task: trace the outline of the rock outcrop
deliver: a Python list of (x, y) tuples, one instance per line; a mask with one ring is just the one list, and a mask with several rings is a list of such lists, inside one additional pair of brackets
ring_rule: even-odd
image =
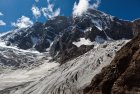
[(93, 79), (90, 85), (84, 89), (84, 94), (139, 94), (140, 92), (140, 57), (140, 33), (138, 36), (133, 39), (123, 47), (117, 52), (115, 57), (111, 64), (107, 66), (102, 69), (101, 73), (97, 74)]

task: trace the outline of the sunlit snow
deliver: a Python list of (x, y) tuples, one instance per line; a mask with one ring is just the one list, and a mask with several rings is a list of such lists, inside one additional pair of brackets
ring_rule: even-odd
[(82, 45), (93, 45), (93, 41), (92, 43), (89, 39), (81, 38), (80, 37), (80, 41), (76, 42), (74, 42), (72, 43), (78, 47), (80, 47)]

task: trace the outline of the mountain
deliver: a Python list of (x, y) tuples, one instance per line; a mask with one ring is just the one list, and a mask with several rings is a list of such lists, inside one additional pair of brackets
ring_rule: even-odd
[(50, 45), (51, 43), (54, 39), (59, 33), (60, 32), (70, 24), (68, 23), (70, 23), (68, 18), (61, 17), (56, 17), (54, 20), (50, 20), (46, 23), (42, 24), (44, 23), (38, 23), (40, 22), (35, 23), (32, 27), (28, 28), (20, 29), (21, 28), (13, 30), (5, 34), (1, 35), (1, 40), (2, 40), (6, 41), (6, 45), (9, 46), (11, 45), (16, 46), (21, 49), (27, 50), (28, 49), (34, 48), (38, 51), (42, 52), (46, 50)]
[[(2, 40), (6, 41), (6, 45), (9, 46), (16, 46), (21, 49), (27, 50), (30, 49), (34, 49), (40, 52), (44, 52), (47, 50), (46, 49), (50, 48), (50, 55), (56, 60), (62, 63), (70, 59), (71, 58), (76, 57), (90, 50), (94, 45), (87, 46), (83, 46), (78, 50), (77, 46), (72, 43), (75, 42), (79, 42), (81, 38), (85, 38), (85, 40), (88, 40), (92, 42), (102, 43), (106, 40), (117, 40), (125, 38), (126, 39), (131, 39), (134, 35), (132, 22), (120, 20), (115, 17), (109, 15), (105, 13), (95, 10), (89, 9), (87, 13), (80, 17), (74, 17), (76, 18), (70, 17), (58, 16), (51, 20), (50, 20), (43, 24), (44, 23), (35, 23), (32, 27), (23, 29), (18, 29), (12, 30), (12, 31), (1, 36), (1, 40)], [(77, 51), (74, 54), (73, 51)]]
[[(139, 34), (140, 28), (140, 20), (138, 19), (134, 21), (125, 21), (118, 18), (97, 10), (89, 9), (86, 13), (79, 17), (70, 17), (58, 16), (54, 18), (49, 20), (45, 23), (36, 22), (32, 27), (24, 28), (17, 28), (8, 32), (4, 33), (0, 35), (0, 94), (103, 94), (118, 94), (119, 87), (119, 81), (124, 81), (119, 79), (119, 77), (124, 77), (123, 74), (125, 74), (127, 68), (132, 68), (127, 65), (132, 62), (131, 61), (133, 55), (133, 51), (129, 50), (133, 45), (138, 44), (136, 40), (140, 37), (135, 37)], [(116, 66), (117, 73), (115, 73), (112, 66)], [(113, 83), (117, 83), (118, 85), (113, 87)], [(122, 64), (125, 60), (128, 64)], [(132, 75), (128, 75), (128, 79)], [(138, 85), (135, 89), (139, 89)], [(123, 82), (125, 86), (127, 84)], [(136, 76), (135, 75), (134, 80)], [(130, 80), (127, 81), (130, 82)], [(129, 90), (126, 91), (129, 92)]]
[(139, 73), (140, 75), (140, 56), (139, 58), (140, 52), (140, 45), (139, 47), (140, 39), (140, 33), (138, 36), (133, 39), (133, 40), (128, 43), (117, 52), (115, 57), (112, 61), (110, 65), (107, 66), (102, 69), (101, 73), (100, 73), (93, 78), (91, 84), (87, 87), (84, 89), (84, 93), (87, 94), (138, 94), (140, 91), (140, 81), (139, 83), (140, 78)]

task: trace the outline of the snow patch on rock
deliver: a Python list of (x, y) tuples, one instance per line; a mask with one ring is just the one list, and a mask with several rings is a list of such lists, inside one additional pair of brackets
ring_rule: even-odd
[(92, 43), (89, 39), (81, 38), (80, 37), (80, 41), (76, 42), (74, 42), (72, 43), (78, 47), (82, 46), (83, 45), (93, 45), (93, 41)]

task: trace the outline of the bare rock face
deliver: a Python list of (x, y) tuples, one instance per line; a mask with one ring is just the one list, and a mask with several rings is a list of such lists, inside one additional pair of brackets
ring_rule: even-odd
[(101, 72), (102, 73), (97, 74), (93, 79), (90, 85), (84, 89), (84, 94), (139, 94), (140, 92), (140, 57), (140, 33), (138, 36), (133, 39), (133, 40), (128, 43), (118, 51), (114, 59), (109, 66), (103, 68)]
[(139, 33), (140, 29), (140, 19), (136, 19), (138, 20), (133, 21), (133, 32), (136, 37), (138, 33)]

